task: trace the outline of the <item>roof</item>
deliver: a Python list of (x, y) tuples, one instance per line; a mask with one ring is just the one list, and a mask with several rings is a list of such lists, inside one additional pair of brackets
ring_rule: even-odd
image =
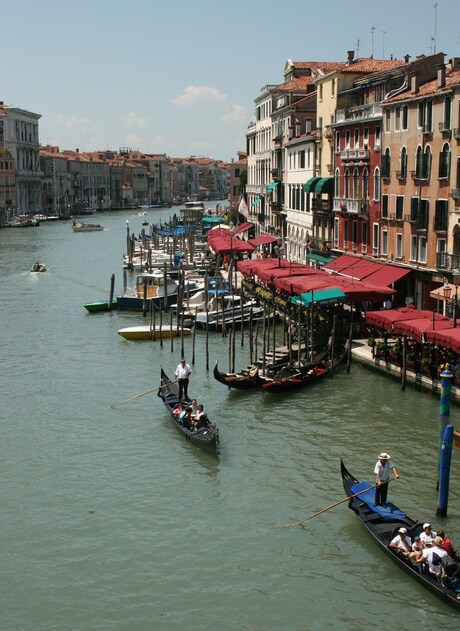
[(395, 59), (388, 59), (358, 58), (358, 59), (346, 65), (346, 67), (342, 69), (342, 72), (347, 73), (355, 72), (362, 73), (371, 73), (389, 70), (402, 66), (407, 65), (406, 61)]
[(420, 85), (416, 93), (412, 92), (410, 85), (407, 90), (384, 101), (383, 105), (395, 102), (411, 99), (415, 99), (434, 95), (446, 91), (446, 92), (450, 91), (453, 86), (460, 84), (460, 69), (452, 70), (446, 69), (446, 79), (445, 84), (442, 88), (438, 87), (437, 78)]

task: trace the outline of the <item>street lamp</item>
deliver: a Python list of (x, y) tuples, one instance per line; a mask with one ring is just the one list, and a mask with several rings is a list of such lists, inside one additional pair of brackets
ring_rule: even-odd
[(442, 288), (444, 299), (444, 307), (443, 311), (444, 315), (446, 315), (447, 309), (447, 302), (449, 301), (451, 293), (451, 287), (447, 281), (446, 277), (444, 280), (444, 284)]

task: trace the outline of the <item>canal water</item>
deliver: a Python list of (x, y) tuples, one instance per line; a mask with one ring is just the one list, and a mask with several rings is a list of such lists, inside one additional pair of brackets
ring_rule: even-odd
[[(2, 494), (0, 625), (2, 631), (98, 630), (171, 631), (191, 629), (207, 631), (356, 630), (374, 627), (397, 629), (458, 629), (458, 615), (404, 574), (374, 545), (345, 502), (307, 522), (304, 527), (277, 527), (301, 519), (341, 500), (340, 457), (357, 477), (373, 482), (373, 467), (380, 451), (390, 451), (402, 478), (390, 488), (390, 498), (416, 519), (438, 524), (436, 482), (439, 401), (436, 396), (409, 388), (402, 394), (396, 381), (356, 364), (308, 390), (276, 397), (260, 392), (228, 391), (206, 370), (204, 333), (197, 334), (191, 389), (221, 430), (221, 455), (204, 454), (186, 442), (171, 427), (156, 392), (112, 409), (111, 405), (158, 385), (160, 365), (172, 376), (181, 354), (179, 343), (129, 342), (117, 335), (119, 328), (143, 323), (142, 314), (117, 313), (88, 314), (83, 303), (108, 298), (111, 274), (115, 273), (117, 294), (122, 287), (122, 255), (126, 248), (126, 219), (135, 233), (141, 230), (142, 218), (128, 212), (97, 215), (103, 232), (73, 234), (70, 222), (43, 223), (39, 228), (0, 230), (1, 396), (0, 429)], [(460, 544), (460, 452), (453, 453), (448, 517), (442, 524), (455, 543)], [(210, 365), (227, 369), (227, 340), (215, 332), (209, 342)], [(242, 347), (237, 339), (237, 366), (248, 363), (248, 345)], [(28, 271), (36, 259), (46, 263), (50, 271), (36, 275)], [(167, 218), (172, 210), (148, 210), (149, 221)], [(192, 337), (185, 338), (185, 357), (192, 360)], [(459, 408), (452, 408), (452, 421), (458, 424)]]

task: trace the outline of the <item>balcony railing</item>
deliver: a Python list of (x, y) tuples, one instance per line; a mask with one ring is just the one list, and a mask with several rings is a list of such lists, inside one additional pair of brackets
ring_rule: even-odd
[(355, 120), (375, 118), (380, 118), (382, 114), (382, 110), (381, 106), (375, 104), (365, 105), (336, 110), (336, 123), (343, 123), (351, 120)]
[(446, 121), (443, 121), (439, 122), (439, 130), (443, 135), (444, 136), (450, 136), (451, 134), (451, 127), (450, 122)]
[(407, 173), (404, 171), (400, 170), (396, 170), (395, 173), (396, 178), (401, 181), (405, 181), (406, 179)]
[(339, 153), (339, 154), (342, 161), (357, 160), (369, 160), (369, 149), (347, 149)]
[(427, 182), (429, 178), (425, 175), (421, 174), (416, 171), (411, 171), (410, 173), (413, 180), (415, 184), (419, 184)]
[(456, 188), (451, 190), (451, 197), (455, 200), (460, 200), (460, 188)]
[(446, 271), (451, 271), (458, 270), (460, 266), (460, 255), (455, 255), (444, 252), (437, 254), (437, 262), (436, 264), (437, 268)]
[(368, 214), (369, 210), (369, 201), (365, 199), (333, 198), (333, 212), (346, 212), (350, 214)]
[(312, 211), (315, 212), (330, 212), (331, 210), (329, 200), (317, 199), (313, 199), (312, 202)]
[(453, 133), (455, 139), (459, 140), (460, 138), (460, 128), (454, 128)]

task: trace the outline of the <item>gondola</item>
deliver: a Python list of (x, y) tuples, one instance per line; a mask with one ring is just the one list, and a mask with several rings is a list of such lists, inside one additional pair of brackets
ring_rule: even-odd
[[(343, 485), (346, 495), (349, 499), (349, 508), (354, 511), (361, 522), (379, 545), (400, 568), (443, 600), (443, 601), (460, 610), (460, 587), (455, 588), (456, 581), (446, 579), (444, 584), (439, 580), (422, 570), (419, 565), (413, 563), (388, 547), (390, 542), (397, 534), (400, 527), (405, 527), (411, 540), (423, 530), (423, 523), (417, 522), (408, 516), (391, 502), (387, 502), (385, 507), (381, 506), (374, 507), (375, 487), (366, 482), (357, 480), (347, 469), (341, 460), (341, 472)], [(458, 593), (455, 589), (459, 589)]]
[(208, 426), (192, 430), (180, 424), (172, 412), (179, 400), (178, 395), (178, 383), (172, 382), (162, 368), (161, 370), (161, 383), (158, 391), (158, 395), (162, 400), (165, 406), (171, 421), (174, 426), (184, 438), (199, 447), (210, 451), (217, 452), (219, 447), (219, 432), (214, 423), (209, 422)]
[(261, 388), (265, 391), (271, 393), (283, 393), (302, 388), (312, 384), (330, 375), (337, 366), (343, 361), (346, 356), (347, 351), (346, 348), (329, 360), (324, 358), (314, 363), (299, 369), (291, 369), (285, 368), (271, 378), (263, 377), (257, 372), (254, 379), (257, 387)]
[(255, 377), (257, 370), (254, 368), (245, 370), (240, 373), (223, 373), (218, 370), (218, 363), (216, 360), (213, 373), (215, 379), (221, 383), (229, 387), (242, 390), (255, 389), (257, 386), (255, 382)]

